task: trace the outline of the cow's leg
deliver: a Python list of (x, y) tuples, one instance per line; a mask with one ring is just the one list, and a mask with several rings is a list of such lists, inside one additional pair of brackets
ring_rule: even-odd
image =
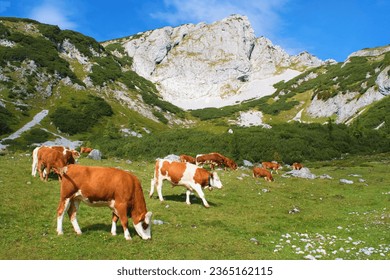
[(208, 208), (210, 207), (207, 201), (206, 201), (204, 193), (201, 186), (198, 184), (192, 184), (192, 189), (194, 189), (202, 200), (205, 207)]
[(80, 202), (77, 200), (72, 200), (74, 199), (70, 200), (69, 207), (68, 211), (67, 211), (71, 222), (75, 231), (78, 235), (82, 234), (81, 230), (77, 221), (77, 213), (79, 206)]
[(42, 161), (38, 161), (38, 172), (41, 180), (43, 180), (42, 167)]
[(191, 192), (192, 191), (188, 190), (186, 192), (186, 202), (189, 206), (191, 204), (190, 200), (190, 196)]
[(46, 166), (45, 171), (46, 171), (45, 178), (46, 183), (48, 181), (48, 177), (50, 172), (51, 167), (50, 163)]
[(131, 237), (128, 228), (128, 224), (127, 209), (127, 205), (122, 203), (122, 204), (115, 205), (115, 208), (117, 212), (117, 214), (121, 222), (123, 228), (125, 240), (131, 240)]
[(111, 233), (114, 237), (115, 236), (117, 235), (116, 230), (117, 229), (116, 224), (119, 218), (113, 211), (112, 216), (112, 222)]
[(152, 179), (151, 180), (151, 187), (149, 195), (150, 199), (152, 197), (154, 192), (156, 181), (156, 179), (154, 178)]
[(157, 183), (157, 187), (156, 187), (158, 195), (160, 201), (164, 201), (163, 195), (162, 194), (162, 190), (163, 180), (159, 179)]
[(61, 198), (57, 209), (57, 231), (58, 235), (62, 235), (63, 233), (63, 227), (62, 227), (64, 215), (68, 208), (70, 203), (70, 199), (69, 198), (63, 199), (65, 198)]

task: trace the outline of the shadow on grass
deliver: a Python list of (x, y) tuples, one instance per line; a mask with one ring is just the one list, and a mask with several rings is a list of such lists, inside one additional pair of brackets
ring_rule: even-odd
[[(165, 202), (172, 201), (186, 203), (186, 194), (173, 194), (171, 195), (163, 195), (164, 200)], [(196, 204), (204, 206), (202, 201), (199, 197), (195, 195), (191, 195), (190, 198), (191, 205), (192, 204)], [(218, 205), (214, 203), (209, 201), (209, 200), (206, 196), (206, 199), (210, 206), (216, 206)], [(150, 199), (157, 199), (159, 198), (155, 196)]]

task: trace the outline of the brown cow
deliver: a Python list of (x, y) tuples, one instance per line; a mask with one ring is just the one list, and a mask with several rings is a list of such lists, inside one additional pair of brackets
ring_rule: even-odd
[(233, 170), (236, 170), (238, 166), (237, 165), (233, 160), (224, 156), (219, 153), (213, 152), (214, 153), (205, 154), (201, 154), (196, 156), (196, 165), (199, 165), (210, 164), (210, 167), (213, 171), (215, 168), (215, 166), (222, 166), (227, 167)]
[(81, 147), (80, 152), (81, 153), (90, 153), (93, 149), (94, 148), (85, 147)]
[(262, 162), (262, 167), (268, 169), (270, 169), (272, 174), (273, 169), (278, 175), (278, 169), (281, 169), (282, 167), (279, 163), (275, 162)]
[(216, 172), (210, 172), (193, 164), (173, 161), (161, 159), (157, 159), (155, 167), (154, 177), (151, 181), (151, 185), (150, 198), (153, 195), (155, 186), (160, 200), (163, 201), (162, 190), (163, 181), (166, 180), (170, 181), (174, 185), (179, 185), (187, 187), (186, 196), (186, 203), (190, 205), (190, 194), (192, 190), (196, 191), (203, 202), (204, 206), (208, 208), (209, 205), (205, 198), (202, 188), (209, 188), (210, 190), (213, 188), (222, 188), (222, 184)]
[[(60, 168), (66, 166), (67, 164), (71, 164), (75, 162), (72, 152), (68, 150), (65, 154), (60, 152), (56, 149), (53, 149), (49, 147), (41, 147), (37, 153), (37, 167), (41, 180), (48, 181), (48, 176), (52, 168)], [(43, 173), (43, 169), (45, 172), (45, 179)]]
[(295, 162), (292, 164), (292, 169), (295, 170), (299, 170), (303, 168), (303, 165), (301, 163)]
[(76, 162), (80, 155), (80, 153), (75, 150), (70, 150), (69, 148), (62, 146), (40, 146), (42, 147), (37, 147), (33, 150), (32, 157), (32, 176), (34, 176), (35, 178), (38, 168), (38, 151), (43, 147), (52, 149), (61, 152), (64, 156), (67, 164), (73, 164)]
[(188, 162), (194, 164), (196, 164), (196, 159), (194, 157), (182, 154), (181, 156), (180, 154), (180, 161), (183, 162)]
[(256, 167), (254, 167), (253, 170), (253, 176), (254, 178), (263, 177), (266, 181), (270, 182), (275, 180), (273, 178), (271, 172), (264, 168)]
[(67, 211), (73, 227), (77, 234), (81, 234), (81, 230), (78, 224), (76, 216), (81, 201), (91, 206), (107, 206), (113, 211), (111, 231), (112, 235), (116, 235), (116, 222), (120, 219), (126, 240), (132, 240), (128, 228), (128, 215), (132, 218), (134, 227), (137, 233), (144, 239), (151, 239), (151, 219), (152, 213), (147, 211), (146, 205), (140, 181), (136, 176), (129, 172), (114, 168), (90, 166), (70, 165), (56, 171), (62, 176), (61, 184), (60, 199), (57, 211), (57, 231), (58, 235), (63, 235), (63, 230), (62, 225), (65, 212)]

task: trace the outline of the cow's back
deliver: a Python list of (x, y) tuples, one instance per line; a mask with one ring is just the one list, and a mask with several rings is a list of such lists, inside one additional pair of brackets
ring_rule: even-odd
[(178, 184), (183, 177), (183, 175), (187, 167), (187, 163), (183, 162), (178, 162), (172, 161), (165, 160), (161, 161), (158, 161), (160, 172), (161, 175), (164, 176), (169, 177), (171, 182), (174, 184)]
[(96, 201), (102, 201), (117, 200), (129, 201), (135, 194), (135, 189), (141, 189), (141, 184), (136, 176), (128, 172), (119, 169), (107, 167), (99, 167), (76, 165), (68, 165), (62, 179), (61, 186), (68, 189), (72, 189), (76, 191), (80, 190), (83, 196), (89, 199), (91, 202)]

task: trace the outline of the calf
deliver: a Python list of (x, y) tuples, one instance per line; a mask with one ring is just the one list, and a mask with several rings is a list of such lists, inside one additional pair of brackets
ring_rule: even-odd
[[(37, 147), (33, 150), (32, 157), (32, 171), (31, 175), (35, 177), (38, 169), (38, 153), (41, 148), (48, 148), (59, 151), (61, 153), (62, 153), (65, 159), (67, 164), (73, 164), (76, 162), (80, 155), (80, 153), (75, 150), (70, 150), (70, 149), (63, 146), (40, 146), (42, 147)], [(45, 171), (44, 172), (46, 175)]]
[(266, 170), (265, 168), (255, 167), (253, 169), (253, 177), (255, 178), (262, 177), (267, 181), (269, 182), (274, 181), (274, 180), (270, 171)]
[[(60, 168), (65, 166), (70, 162), (74, 163), (74, 160), (70, 151), (69, 154), (64, 154), (55, 149), (54, 149), (47, 147), (42, 147), (38, 150), (37, 155), (37, 167), (40, 177), (41, 180), (48, 181), (48, 176), (52, 168)], [(45, 172), (42, 171), (44, 170)]]
[(188, 162), (194, 164), (196, 164), (196, 159), (194, 157), (182, 154), (181, 156), (180, 154), (180, 161), (183, 162)]
[(77, 234), (81, 234), (81, 230), (78, 224), (76, 216), (81, 201), (91, 206), (107, 206), (113, 211), (111, 231), (112, 235), (116, 235), (116, 221), (120, 219), (126, 240), (132, 240), (128, 228), (128, 215), (132, 218), (134, 227), (137, 233), (144, 239), (151, 239), (151, 219), (152, 213), (147, 211), (146, 205), (140, 181), (136, 176), (128, 172), (114, 168), (102, 167), (93, 167), (77, 165), (70, 165), (56, 171), (62, 178), (61, 182), (60, 199), (57, 211), (57, 231), (58, 235), (63, 235), (63, 230), (62, 225), (65, 212), (67, 211), (73, 227)]
[(163, 181), (168, 180), (175, 186), (179, 185), (187, 188), (186, 195), (186, 203), (190, 205), (190, 195), (191, 191), (195, 190), (202, 200), (205, 207), (210, 207), (201, 188), (209, 188), (210, 191), (214, 188), (222, 188), (222, 184), (216, 172), (210, 172), (191, 163), (177, 162), (161, 159), (157, 159), (155, 166), (154, 177), (151, 181), (151, 186), (150, 197), (152, 197), (155, 186), (160, 200), (163, 201), (162, 190)]
[(292, 169), (295, 170), (299, 170), (303, 168), (303, 165), (301, 163), (295, 162), (292, 164)]
[(216, 166), (222, 166), (227, 167), (233, 170), (237, 170), (237, 164), (231, 159), (226, 157), (219, 153), (213, 152), (214, 153), (205, 154), (201, 154), (196, 156), (196, 165), (199, 165), (210, 164), (210, 168), (213, 170)]
[(82, 147), (81, 146), (80, 153), (89, 153), (94, 149), (87, 147)]
[(278, 173), (278, 169), (281, 169), (282, 167), (279, 163), (275, 162), (262, 162), (262, 167), (268, 169), (270, 169), (272, 173), (272, 170), (276, 171), (277, 175)]

